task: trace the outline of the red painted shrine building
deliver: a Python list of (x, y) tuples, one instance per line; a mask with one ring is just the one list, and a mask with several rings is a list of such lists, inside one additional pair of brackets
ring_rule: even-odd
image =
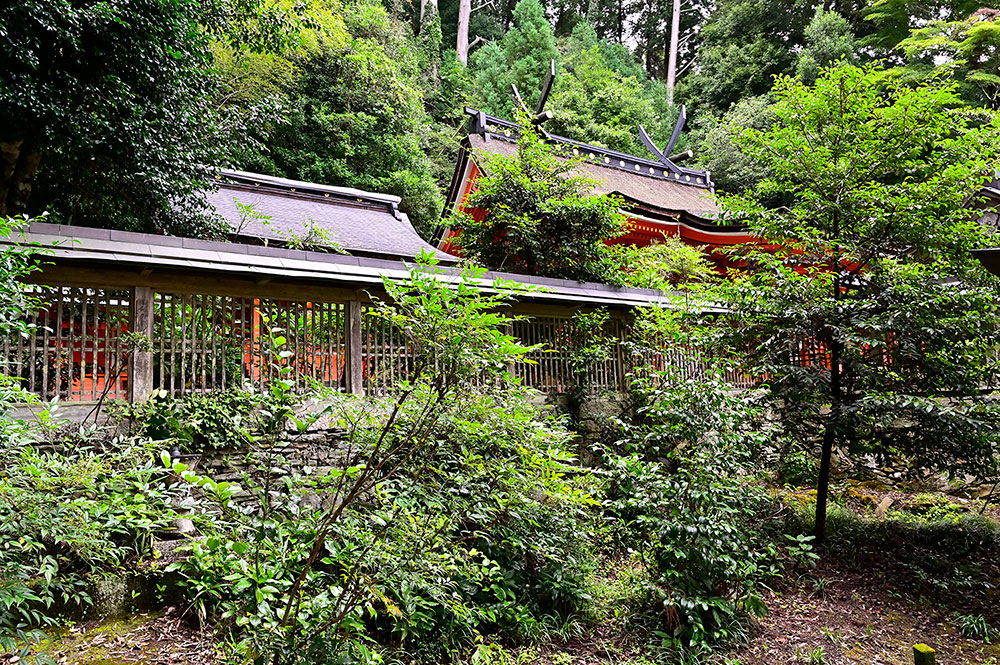
[[(594, 194), (614, 194), (624, 201), (622, 212), (628, 217), (628, 231), (623, 236), (608, 239), (609, 243), (645, 246), (665, 237), (678, 236), (688, 244), (706, 247), (707, 252), (755, 240), (744, 227), (718, 224), (719, 213), (710, 172), (681, 166), (656, 150), (654, 159), (627, 154), (549, 134), (546, 138), (582, 161), (580, 168), (584, 174), (599, 182)], [(486, 211), (464, 208), (465, 200), (483, 170), (479, 157), (485, 154), (511, 156), (517, 153), (517, 124), (468, 108), (471, 117), (468, 136), (462, 143), (456, 168), (446, 194), (445, 223), (450, 215), (462, 210), (481, 220)], [(458, 255), (461, 251), (451, 230), (446, 227), (438, 245), (439, 250)], [(714, 254), (715, 259), (722, 263), (722, 257)]]

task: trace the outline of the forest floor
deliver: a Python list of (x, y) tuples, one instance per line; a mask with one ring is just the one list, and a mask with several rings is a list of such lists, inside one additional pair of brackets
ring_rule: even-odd
[[(763, 597), (769, 612), (753, 625), (748, 639), (705, 660), (718, 665), (913, 665), (912, 646), (921, 642), (934, 648), (939, 665), (1000, 665), (1000, 633), (995, 632), (990, 641), (968, 637), (962, 633), (962, 623), (980, 617), (995, 630), (1000, 626), (1000, 557), (996, 551), (980, 551), (971, 556), (958, 541), (976, 538), (960, 523), (921, 532), (919, 525), (881, 531), (870, 521), (845, 528), (862, 530), (829, 545), (814, 568), (786, 579)], [(539, 649), (537, 658), (527, 661), (555, 665), (646, 665), (656, 661), (653, 652), (610, 626), (599, 626), (584, 636)], [(890, 517), (978, 513), (980, 503), (942, 495), (899, 492), (850, 491), (840, 498), (855, 514), (872, 518), (880, 506), (892, 505)], [(1000, 523), (1000, 509), (994, 506), (985, 512), (987, 518)]]
[[(221, 661), (210, 631), (197, 629), (188, 620), (181, 618), (175, 608), (169, 607), (165, 611), (140, 614), (120, 620), (87, 621), (68, 627), (43, 645), (46, 655), (59, 665), (212, 665)], [(17, 661), (8, 659), (7, 664), (16, 665)], [(0, 664), (5, 661), (0, 655)]]
[[(967, 546), (976, 539), (976, 530), (959, 522), (920, 531), (919, 525), (886, 530), (870, 520), (856, 523), (829, 544), (814, 568), (789, 575), (763, 596), (769, 613), (754, 623), (746, 640), (699, 662), (722, 665), (911, 665), (913, 644), (925, 643), (936, 650), (939, 665), (1000, 665), (1000, 634), (993, 634), (993, 642), (969, 637), (968, 621), (977, 616), (995, 629), (1000, 626), (1000, 559), (996, 552)], [(121, 620), (81, 622), (68, 628), (44, 646), (57, 665), (212, 665), (222, 660), (210, 632), (198, 630), (174, 608)], [(653, 665), (657, 655), (649, 645), (649, 633), (628, 628), (628, 609), (611, 601), (607, 620), (596, 622), (576, 638), (520, 649), (507, 665)], [(977, 503), (934, 495), (914, 495), (896, 492), (849, 498), (854, 514), (870, 514), (890, 496), (897, 514), (933, 514), (974, 513)], [(1000, 522), (1000, 509), (987, 510), (988, 518)], [(16, 661), (0, 657), (0, 665), (15, 665)]]
[[(801, 663), (811, 665), (909, 665), (913, 663), (912, 644), (925, 643), (934, 648), (940, 665), (1000, 665), (1000, 643), (967, 638), (960, 633), (951, 613), (958, 610), (936, 611), (893, 590), (891, 571), (863, 572), (846, 568), (838, 561), (828, 557), (820, 562), (810, 577), (797, 581), (780, 593), (770, 593), (765, 599), (770, 612), (756, 626), (749, 641), (714, 657), (709, 661), (722, 665), (780, 665)], [(616, 636), (598, 631), (542, 649), (536, 662), (551, 665), (645, 664), (653, 662), (653, 655), (642, 648), (624, 647)]]
[[(828, 556), (819, 563), (813, 575), (783, 592), (764, 598), (770, 612), (760, 622), (749, 643), (731, 651), (725, 656), (744, 665), (775, 665), (785, 663), (808, 663), (812, 665), (906, 665), (913, 662), (912, 645), (923, 642), (936, 650), (938, 662), (944, 665), (984, 665), (1000, 662), (1000, 645), (965, 637), (960, 632), (953, 613), (962, 613), (962, 608), (951, 605), (943, 609), (934, 609), (933, 599), (914, 598), (896, 590), (892, 565), (882, 570), (858, 571)], [(966, 612), (975, 611), (971, 602)]]

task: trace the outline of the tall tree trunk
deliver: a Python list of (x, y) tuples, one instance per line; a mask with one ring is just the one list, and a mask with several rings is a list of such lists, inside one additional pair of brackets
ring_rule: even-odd
[(623, 44), (624, 24), (624, 15), (623, 0), (618, 0), (617, 5), (617, 18), (616, 16), (617, 23), (616, 27), (617, 35), (617, 41), (619, 44)]
[(464, 65), (468, 65), (469, 35), (469, 26), (471, 11), (471, 0), (460, 0), (458, 16), (458, 24), (456, 48), (457, 59)]
[[(820, 464), (817, 487), (817, 498), (814, 529), (814, 538), (817, 545), (822, 544), (825, 539), (826, 522), (830, 475), (832, 463), (832, 452), (836, 439), (836, 430), (839, 419), (840, 411), (839, 398), (835, 397), (828, 416), (823, 438)], [(836, 344), (831, 347), (831, 387), (836, 379), (837, 386), (836, 393), (839, 393), (839, 370), (835, 369), (839, 363), (839, 353), (835, 352)]]
[(677, 63), (677, 59), (679, 44), (679, 35), (681, 4), (680, 0), (673, 0), (671, 20), (671, 29), (667, 62), (666, 65), (666, 83), (668, 103), (673, 106)]
[(10, 216), (24, 213), (27, 209), (27, 203), (31, 192), (32, 182), (41, 162), (41, 151), (33, 145), (20, 140), (0, 142), (0, 216)]
[(427, 14), (427, 9), (428, 5), (432, 6), (437, 14), (438, 8), (438, 0), (420, 0), (420, 10), (415, 33), (418, 37), (423, 31), (423, 27)]
[[(826, 420), (822, 446), (820, 466), (817, 482), (817, 499), (814, 529), (815, 544), (822, 544), (825, 539), (828, 497), (833, 447), (836, 441), (841, 418), (842, 392), (842, 377), (841, 364), (842, 346), (835, 325), (831, 328), (830, 349), (830, 410)], [(830, 265), (830, 269), (833, 275), (833, 299), (836, 304), (841, 300), (841, 282), (840, 277), (841, 259), (838, 247), (834, 250)], [(839, 237), (839, 215), (834, 211), (834, 238)], [(833, 311), (838, 312), (840, 307), (835, 307)], [(835, 318), (834, 324), (839, 323)]]
[(656, 71), (656, 64), (655, 49), (653, 44), (653, 40), (651, 24), (651, 20), (647, 15), (646, 20), (646, 24), (644, 28), (644, 39), (643, 50), (646, 69), (648, 75), (652, 78), (658, 78)]
[(7, 214), (24, 214), (27, 210), (27, 205), (31, 192), (33, 179), (40, 165), (42, 155), (39, 149), (22, 145), (20, 155), (13, 176), (10, 189), (7, 194)]
[(23, 140), (4, 140), (0, 142), (0, 217), (4, 217), (10, 214), (8, 211), (7, 201), (8, 195), (12, 188), (13, 180), (13, 175), (15, 171), (19, 157)]

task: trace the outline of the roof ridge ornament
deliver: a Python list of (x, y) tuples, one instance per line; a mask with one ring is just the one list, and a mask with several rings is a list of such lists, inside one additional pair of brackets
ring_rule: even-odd
[(681, 169), (674, 163), (673, 159), (682, 159), (687, 157), (688, 153), (682, 153), (678, 155), (670, 155), (671, 152), (679, 138), (686, 122), (686, 105), (681, 105), (677, 120), (674, 129), (667, 145), (662, 152), (658, 149), (642, 125), (638, 126), (639, 137), (642, 142), (658, 160), (662, 164), (673, 173), (677, 174), (681, 174)]
[(550, 93), (556, 76), (556, 60), (551, 58), (548, 72), (544, 83), (534, 112), (530, 111), (514, 83), (510, 84), (512, 98), (516, 107), (520, 109), (530, 120), (540, 134), (547, 140), (551, 140), (551, 136), (544, 129), (541, 124), (553, 118), (553, 112), (543, 110)]

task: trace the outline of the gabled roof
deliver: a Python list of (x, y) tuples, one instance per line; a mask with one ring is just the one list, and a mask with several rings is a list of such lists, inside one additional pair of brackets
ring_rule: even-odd
[[(406, 215), (398, 210), (399, 197), (353, 189), (298, 181), (245, 172), (225, 170), (218, 174), (219, 189), (208, 194), (209, 202), (228, 224), (236, 240), (293, 243), (312, 237), (318, 241), (328, 240), (351, 255), (381, 258), (411, 260), (420, 252), (430, 252), (445, 261), (454, 261), (454, 257), (440, 252), (419, 237)], [(236, 203), (253, 206), (254, 215), (247, 215)]]
[[(623, 198), (627, 206), (633, 203), (671, 212), (685, 212), (700, 219), (712, 219), (720, 212), (710, 188), (662, 177), (662, 164), (658, 167), (643, 165), (640, 170), (609, 166), (603, 161), (611, 158), (603, 154), (593, 153), (595, 157), (582, 163), (580, 169), (587, 175), (599, 182), (593, 193), (602, 194), (616, 194)], [(469, 146), (474, 153), (484, 152), (513, 157), (517, 152), (517, 144), (513, 141), (473, 134), (468, 137)], [(650, 175), (650, 168), (658, 175)]]
[[(625, 199), (626, 203), (659, 210), (663, 212), (684, 212), (703, 220), (714, 219), (720, 212), (714, 197), (710, 172), (676, 165), (673, 171), (658, 160), (628, 154), (576, 141), (555, 135), (548, 135), (568, 157), (582, 159), (581, 169), (588, 175), (602, 183), (597, 187), (596, 193), (615, 193)], [(466, 152), (508, 155), (516, 154), (517, 124), (471, 109), (465, 109), (471, 116), (469, 137), (466, 142)], [(457, 196), (453, 184), (448, 194), (449, 203)]]

